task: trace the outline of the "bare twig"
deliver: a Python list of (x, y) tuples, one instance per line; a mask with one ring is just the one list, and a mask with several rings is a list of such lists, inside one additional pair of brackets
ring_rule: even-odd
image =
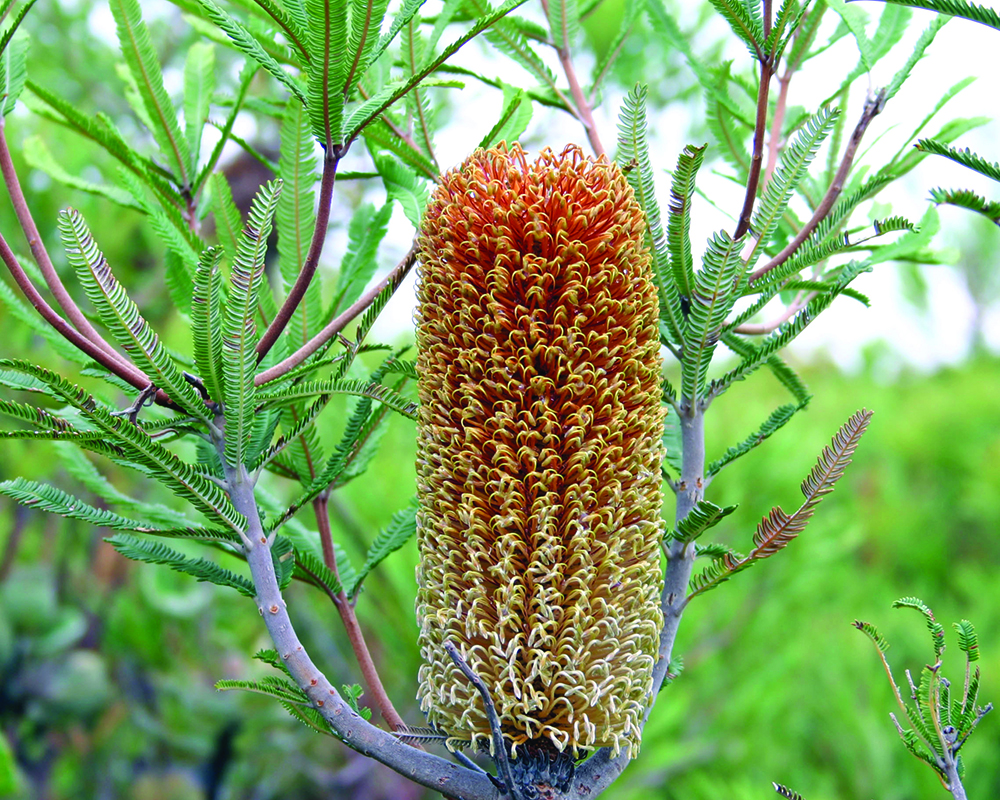
[(338, 334), (354, 319), (369, 307), (374, 299), (389, 285), (399, 285), (406, 276), (416, 260), (417, 247), (415, 243), (398, 265), (381, 281), (364, 294), (353, 304), (333, 320), (304, 345), (284, 360), (255, 376), (255, 384), (259, 386), (279, 378), (303, 362), (331, 339)]
[(743, 323), (732, 330), (736, 333), (747, 335), (765, 335), (771, 333), (798, 313), (817, 295), (813, 293), (802, 294), (786, 307), (782, 313), (773, 319), (765, 323)]
[(331, 596), (343, 623), (366, 685), (383, 718), (392, 730), (400, 730), (407, 727), (391, 702), (379, 676), (356, 616), (354, 607), (349, 600), (341, 584), (332, 538), (327, 505), (328, 495), (324, 493), (313, 500), (313, 505), (320, 537), (325, 565), (336, 575), (340, 591)]
[[(760, 65), (760, 80), (758, 92), (752, 154), (744, 202), (733, 238), (738, 240), (750, 229), (751, 217), (757, 194), (763, 158), (763, 148), (764, 136), (767, 125), (768, 100), (769, 88), (774, 66), (771, 57), (757, 48)], [(764, 37), (770, 32), (771, 20), (771, 0), (764, 0)]]
[(324, 160), (316, 222), (310, 246), (300, 272), (281, 307), (256, 346), (258, 363), (266, 356), (288, 324), (304, 295), (316, 271), (325, 241), (328, 226), (337, 167), (341, 158), (347, 153), (336, 146), (326, 150)]
[(866, 102), (862, 115), (853, 132), (838, 169), (831, 184), (812, 217), (789, 244), (769, 262), (754, 272), (748, 280), (751, 284), (789, 259), (809, 237), (819, 224), (829, 213), (841, 193), (864, 134), (874, 117), (884, 109), (885, 93), (883, 89), (877, 95)]
[[(606, 156), (606, 151), (600, 139), (599, 133), (594, 119), (591, 105), (584, 93), (574, 67), (566, 36), (564, 30), (563, 47), (556, 48), (559, 60), (568, 81), (577, 116), (583, 125), (593, 152), (596, 157)], [(543, 9), (548, 15), (548, 0), (542, 0)]]
[(764, 184), (767, 185), (777, 165), (781, 141), (781, 133), (785, 114), (787, 107), (787, 97), (792, 73), (790, 69), (778, 78), (779, 90), (768, 141), (768, 161), (765, 169)]
[(490, 727), (493, 747), (493, 757), (502, 781), (509, 795), (516, 800), (521, 800), (519, 790), (515, 784), (503, 735), (498, 714), (488, 688), (483, 681), (470, 667), (453, 643), (445, 641), (444, 648), (456, 666), (475, 688), (481, 697)]

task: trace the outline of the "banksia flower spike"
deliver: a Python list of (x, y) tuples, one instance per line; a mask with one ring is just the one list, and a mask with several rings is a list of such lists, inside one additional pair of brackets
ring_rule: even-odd
[(532, 163), (517, 145), (477, 152), (442, 179), (427, 208), (419, 242), (421, 257), (417, 330), (420, 409), (418, 428), (418, 614), (422, 658), (418, 695), (431, 723), (456, 740), (489, 742), (490, 730), (480, 697), (444, 651), (451, 641), (489, 689), (513, 755), (537, 748), (575, 756), (600, 746), (636, 753), (661, 632), (660, 473), (662, 426), (657, 300), (643, 238), (644, 218), (619, 167), (568, 146), (559, 157), (547, 150)]

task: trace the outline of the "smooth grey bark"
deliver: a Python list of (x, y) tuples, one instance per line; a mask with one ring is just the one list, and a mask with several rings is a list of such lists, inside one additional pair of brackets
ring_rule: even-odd
[(235, 469), (226, 467), (226, 479), (231, 500), (237, 511), (246, 517), (248, 545), (246, 554), (257, 595), (257, 606), (278, 653), (296, 683), (308, 697), (316, 710), (347, 745), (361, 754), (373, 758), (413, 781), (447, 796), (464, 800), (497, 800), (501, 795), (486, 775), (403, 743), (391, 734), (366, 721), (351, 708), (312, 661), (297, 636), (278, 585), (270, 550), (271, 543), (263, 530), (253, 492), (253, 483), (243, 466)]

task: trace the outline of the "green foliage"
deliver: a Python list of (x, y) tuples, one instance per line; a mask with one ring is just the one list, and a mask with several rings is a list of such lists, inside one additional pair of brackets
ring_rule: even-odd
[[(380, 291), (365, 291), (382, 265), (406, 251), (389, 222), (397, 200), (411, 225), (419, 226), (431, 180), (462, 155), (440, 151), (442, 125), (457, 119), (469, 146), (543, 137), (555, 112), (586, 118), (582, 105), (630, 87), (620, 112), (617, 159), (643, 209), (660, 304), (667, 423), (664, 472), (674, 490), (695, 494), (665, 540), (669, 566), (696, 553), (710, 565), (688, 588), (694, 596), (788, 545), (844, 470), (868, 417), (853, 417), (803, 485), (805, 503), (791, 515), (777, 507), (762, 520), (746, 557), (724, 542), (700, 542), (709, 527), (722, 539), (753, 524), (744, 510), (785, 487), (809, 390), (783, 350), (842, 294), (867, 303), (852, 282), (888, 258), (931, 259), (932, 217), (917, 227), (880, 205), (860, 224), (851, 218), (931, 151), (989, 173), (996, 166), (948, 144), (979, 121), (952, 121), (914, 151), (907, 142), (888, 163), (856, 166), (831, 206), (820, 206), (850, 141), (849, 98), (902, 39), (908, 13), (886, 10), (874, 27), (856, 5), (784, 1), (766, 23), (757, 3), (720, 1), (681, 16), (671, 3), (550, 1), (542, 24), (511, 13), (521, 2), (447, 1), (428, 15), (421, 0), (381, 1), (176, 0), (191, 26), (174, 47), (158, 49), (156, 10), (131, 0), (113, 2), (120, 47), (82, 93), (68, 87), (45, 40), (13, 35), (33, 2), (1, 7), (0, 80), (4, 116), (22, 99), (34, 114), (9, 117), (6, 130), (33, 134), (14, 156), (47, 173), (83, 210), (64, 213), (59, 227), (94, 314), (125, 353), (93, 361), (70, 345), (5, 284), (0, 290), (13, 318), (39, 334), (73, 380), (19, 359), (0, 364), (0, 385), (28, 401), (0, 399), (0, 412), (18, 428), (1, 434), (28, 471), (45, 470), (37, 450), (55, 440), (73, 492), (26, 477), (0, 482), (0, 495), (62, 517), (57, 550), (80, 560), (85, 525), (190, 541), (173, 550), (151, 539), (120, 535), (110, 540), (123, 555), (172, 568), (126, 580), (118, 615), (134, 615), (137, 634), (119, 649), (132, 655), (151, 637), (167, 674), (177, 666), (163, 640), (194, 650), (181, 669), (230, 669), (231, 651), (255, 646), (255, 617), (239, 628), (243, 608), (173, 581), (176, 572), (254, 596), (248, 579), (188, 550), (203, 547), (238, 560), (247, 522), (233, 509), (226, 475), (246, 469), (265, 526), (276, 580), (338, 678), (356, 670), (329, 615), (329, 600), (345, 596), (357, 612), (394, 697), (407, 699), (417, 656), (412, 650), (412, 540), (416, 527), (407, 421), (418, 411), (408, 383), (420, 377), (401, 349), (367, 341), (373, 325), (407, 273), (407, 260)], [(753, 614), (712, 621), (724, 600), (695, 609), (716, 626), (697, 630), (706, 651), (760, 623), (732, 658), (698, 660), (697, 681), (674, 681), (677, 704), (651, 717), (643, 747), (676, 772), (677, 797), (752, 797), (736, 775), (763, 768), (754, 761), (700, 778), (694, 775), (740, 760), (740, 745), (700, 750), (706, 735), (683, 720), (741, 714), (748, 720), (747, 741), (774, 735), (833, 754), (826, 730), (805, 730), (785, 702), (800, 684), (843, 686), (844, 665), (791, 670), (771, 653), (816, 636), (773, 635), (793, 628), (755, 596), (788, 597), (783, 611), (802, 628), (803, 584), (819, 583), (825, 562), (851, 592), (853, 577), (839, 560), (852, 545), (829, 524), (804, 556), (794, 547), (746, 599)], [(741, 188), (752, 182), (751, 135), (762, 125), (776, 152), (764, 155), (749, 237), (716, 232), (700, 262), (692, 256), (691, 231), (699, 194), (717, 209), (724, 204), (705, 188), (722, 163)], [(756, 109), (759, 61), (788, 79), (843, 40), (861, 55), (828, 102)], [(649, 132), (671, 102), (689, 102), (697, 91), (707, 106), (681, 141), (712, 141), (711, 146), (688, 146), (676, 160), (666, 221), (656, 202), (658, 172), (674, 158), (649, 147)], [(901, 545), (906, 569), (940, 573), (931, 540), (994, 496), (987, 489), (956, 499)], [(283, 764), (284, 735), (232, 781), (272, 796), (306, 796), (308, 788), (266, 783), (303, 754), (327, 758), (290, 734)], [(268, 694), (310, 729), (332, 733), (287, 670), (279, 676), (240, 675), (218, 686)], [(277, 173), (243, 220), (234, 163), (219, 161), (227, 144)], [(502, 80), (446, 61), (478, 36), (503, 58)], [(770, 395), (766, 380), (740, 397), (737, 413), (716, 413), (731, 387), (765, 365), (795, 402)], [(936, 688), (929, 677), (914, 688), (920, 705), (903, 740), (920, 753)], [(708, 20), (720, 13), (752, 57), (725, 62)], [(469, 121), (459, 78), (493, 92), (496, 111)], [(118, 416), (121, 392), (134, 393), (138, 370), (157, 391), (153, 406)], [(957, 203), (1000, 222), (995, 204), (969, 192), (934, 190), (935, 201)], [(901, 87), (943, 23), (936, 21), (921, 36), (884, 96)], [(253, 706), (240, 706), (248, 734), (256, 742), (282, 724)], [(751, 663), (740, 681), (711, 682), (712, 662), (743, 659)], [(690, 431), (707, 419), (714, 462), (692, 454)], [(978, 710), (939, 686), (952, 717), (970, 726)], [(223, 626), (229, 660), (222, 668), (202, 638)], [(207, 515), (205, 524), (159, 503), (164, 490)], [(958, 622), (959, 648), (974, 662), (980, 651), (974, 628)], [(333, 541), (322, 541), (300, 509), (329, 514)], [(566, 67), (582, 48), (594, 70), (587, 88)], [(865, 543), (878, 557), (897, 527), (891, 517)], [(186, 706), (174, 713), (187, 733), (213, 716)], [(894, 508), (899, 519), (918, 513), (925, 494), (907, 486), (908, 502)], [(295, 309), (283, 304), (300, 275), (317, 271)], [(815, 615), (852, 613), (832, 589)], [(862, 759), (852, 750), (855, 773), (841, 768), (837, 777), (858, 794)], [(433, 744), (442, 734), (406, 727), (398, 739)], [(257, 139), (233, 135), (238, 115), (254, 117)], [(360, 687), (347, 684), (342, 697), (365, 720)], [(124, 98), (109, 98), (116, 61), (123, 60)], [(170, 616), (202, 625), (163, 635)], [(821, 396), (835, 377), (806, 369)], [(6, 599), (0, 606), (0, 674), (4, 662)], [(21, 267), (44, 292), (45, 275), (26, 260)], [(281, 330), (272, 349), (257, 346), (263, 329)], [(959, 88), (958, 84), (912, 133), (911, 141)], [(715, 689), (694, 702), (688, 693), (708, 684)], [(780, 302), (787, 316), (759, 321)], [(316, 140), (323, 149), (323, 183), (317, 173)], [(824, 168), (814, 163), (821, 144), (829, 149)], [(261, 660), (283, 671), (273, 650)], [(669, 681), (681, 659), (671, 652)], [(616, 797), (638, 791), (621, 782)], [(277, 246), (267, 241), (273, 215)], [(128, 469), (146, 481), (137, 491)]]
[(855, 621), (854, 625), (874, 642), (898, 703), (914, 728), (903, 729), (894, 714), (890, 715), (907, 750), (912, 754), (932, 767), (946, 789), (957, 796), (965, 791), (960, 785), (964, 770), (958, 753), (983, 717), (993, 709), (992, 702), (981, 707), (977, 705), (980, 675), (978, 666), (973, 673), (971, 665), (978, 657), (975, 629), (966, 619), (955, 625), (959, 638), (959, 647), (966, 657), (964, 684), (960, 694), (956, 684), (952, 697), (952, 684), (942, 673), (942, 655), (945, 649), (944, 630), (928, 606), (917, 597), (906, 597), (892, 603), (894, 608), (911, 608), (923, 616), (931, 635), (934, 662), (923, 667), (918, 686), (914, 684), (908, 669), (906, 674), (910, 689), (909, 704), (904, 701), (885, 656), (888, 643), (869, 623)]
[(231, 274), (232, 283), (222, 328), (222, 358), (225, 421), (226, 425), (225, 454), (228, 465), (234, 468), (243, 464), (246, 459), (256, 407), (256, 389), (254, 381), (257, 359), (256, 317), (258, 301), (265, 265), (266, 244), (281, 187), (280, 183), (274, 182), (262, 188), (253, 203), (248, 220), (238, 243)]

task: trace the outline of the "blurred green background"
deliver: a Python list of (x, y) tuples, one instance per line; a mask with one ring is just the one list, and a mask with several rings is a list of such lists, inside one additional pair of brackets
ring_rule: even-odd
[[(744, 551), (758, 521), (775, 503), (791, 510), (800, 502), (798, 486), (835, 430), (860, 406), (876, 413), (848, 473), (801, 538), (777, 556), (691, 603), (676, 644), (685, 672), (662, 693), (644, 737), (642, 754), (606, 797), (699, 800), (772, 798), (771, 780), (791, 786), (810, 800), (904, 799), (945, 796), (931, 771), (907, 754), (889, 722), (893, 696), (870, 643), (850, 626), (855, 618), (875, 623), (893, 644), (887, 655), (901, 682), (904, 667), (917, 672), (931, 658), (928, 636), (917, 615), (889, 609), (894, 598), (918, 594), (945, 624), (967, 617), (979, 628), (984, 701), (1000, 700), (1000, 599), (995, 574), (1000, 564), (1000, 361), (980, 340), (963, 362), (925, 374), (900, 365), (875, 343), (860, 369), (846, 375), (820, 355), (798, 365), (814, 396), (811, 406), (764, 446), (725, 470), (711, 487), (714, 503), (741, 505), (713, 537)], [(267, 698), (214, 690), (215, 680), (266, 675), (269, 669), (250, 657), (269, 642), (250, 601), (221, 589), (126, 561), (102, 542), (105, 531), (26, 510), (0, 498), (0, 798), (135, 798), (139, 800), (326, 798), (419, 798), (425, 794), (394, 774), (301, 726)], [(25, 186), (44, 237), (53, 242), (56, 210), (71, 203), (84, 211), (112, 264), (168, 338), (183, 323), (171, 317), (159, 279), (159, 255), (136, 216), (85, 195), (60, 192), (37, 172)], [(127, 109), (114, 76), (114, 54), (90, 34), (88, 4), (40, 4), (31, 60), (33, 79), (81, 98), (116, 117)], [(418, 660), (413, 618), (415, 547), (411, 542), (368, 581), (357, 609), (391, 696), (405, 719), (422, 724), (414, 698)], [(332, 498), (336, 538), (358, 562), (375, 533), (413, 494), (414, 429), (411, 422), (394, 418), (368, 476)], [(336, 612), (327, 600), (295, 584), (287, 597), (302, 636), (335, 685), (360, 681)], [(788, 395), (769, 376), (761, 373), (717, 402), (709, 417), (709, 458), (746, 436)], [(54, 447), (6, 441), (0, 457), (0, 480), (22, 475), (80, 492), (87, 465)], [(1000, 797), (1000, 723), (990, 715), (965, 751), (969, 797)], [(73, 175), (103, 166), (65, 130), (36, 117), (18, 116), (9, 124), (19, 138), (38, 133)], [(984, 224), (960, 228), (961, 264), (979, 264), (977, 275), (995, 274), (1000, 236)], [(59, 363), (46, 345), (1, 310), (2, 354)], [(112, 464), (99, 463), (100, 472), (138, 498), (170, 502)], [(961, 677), (955, 646), (946, 653), (946, 674)], [(165, 37), (164, 62), (184, 48), (184, 41)], [(2, 199), (0, 227), (16, 230), (8, 202)], [(976, 308), (996, 301), (988, 280)], [(625, 60), (626, 73), (643, 58)]]

